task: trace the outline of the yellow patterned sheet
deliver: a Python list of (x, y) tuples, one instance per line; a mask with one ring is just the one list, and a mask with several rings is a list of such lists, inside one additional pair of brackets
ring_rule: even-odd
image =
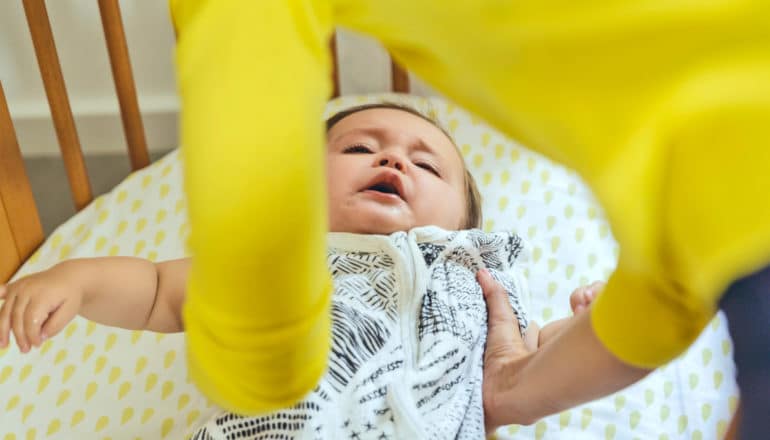
[[(76, 318), (62, 333), (29, 354), (21, 355), (15, 347), (0, 352), (0, 440), (23, 439), (185, 439), (204, 420), (216, 411), (188, 380), (184, 360), (184, 336), (114, 329)], [(390, 94), (344, 97), (329, 103), (327, 114), (351, 105), (384, 100), (407, 103), (437, 118), (454, 136), (484, 196), (485, 230), (514, 230), (530, 241), (533, 253), (526, 269), (532, 296), (532, 318), (542, 323), (568, 316), (568, 296), (574, 287), (607, 277), (614, 268), (618, 250), (602, 211), (580, 179), (573, 173), (520, 146), (457, 107), (442, 100)], [(717, 439), (724, 432), (737, 399), (730, 341), (723, 318), (717, 317), (689, 352), (633, 387), (599, 401), (549, 417), (529, 427), (510, 426), (499, 429), (496, 437), (515, 439)], [(65, 258), (116, 255), (134, 255), (156, 261), (182, 257), (188, 231), (178, 152), (174, 151), (145, 170), (135, 173), (60, 227), (23, 267), (17, 276), (46, 268)]]
[[(0, 352), (0, 439), (126, 439), (181, 438), (191, 431), (195, 424), (214, 410), (187, 380), (183, 334), (168, 335), (126, 330), (99, 325), (78, 317), (58, 335), (27, 355), (20, 354), (14, 345)], [(175, 151), (146, 169), (131, 175), (110, 193), (98, 198), (84, 210), (58, 228), (55, 232), (22, 268), (17, 276), (46, 268), (66, 258), (117, 255), (134, 255), (157, 261), (182, 257), (187, 230), (184, 199), (182, 194), (179, 156)]]

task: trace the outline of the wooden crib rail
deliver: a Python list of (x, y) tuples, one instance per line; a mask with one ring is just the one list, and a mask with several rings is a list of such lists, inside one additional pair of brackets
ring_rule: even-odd
[(404, 93), (410, 93), (410, 84), (409, 77), (407, 71), (395, 62), (391, 56), (391, 86), (393, 92)]
[[(0, 283), (5, 282), (43, 241), (44, 235), (3, 90), (0, 84)], [(22, 0), (31, 37), (53, 121), (75, 208), (79, 210), (88, 205), (93, 197), (90, 183), (51, 28), (47, 10), (44, 0)], [(124, 131), (127, 142), (132, 169), (136, 170), (150, 163), (137, 97), (118, 0), (98, 0), (99, 8), (115, 86), (118, 97)]]
[[(92, 193), (77, 132), (74, 121), (44, 0), (24, 0), (23, 4), (38, 63), (52, 115), (75, 206), (78, 211), (92, 201)], [(99, 8), (114, 81), (120, 107), (120, 112), (129, 153), (132, 169), (137, 170), (149, 164), (149, 155), (135, 87), (118, 0), (98, 0)]]
[(92, 192), (70, 104), (62, 74), (58, 56), (44, 0), (24, 0), (23, 4), (34, 48), (53, 120), (75, 207), (79, 210), (86, 206), (92, 199)]
[[(410, 81), (408, 72), (397, 63), (390, 56), (391, 80), (391, 91), (399, 93), (410, 93)], [(332, 58), (332, 81), (333, 89), (332, 98), (338, 97), (341, 93), (339, 79), (339, 66), (338, 59), (337, 36), (335, 32), (330, 39), (330, 50)]]
[(129, 152), (132, 169), (137, 170), (149, 165), (149, 156), (142, 119), (140, 114), (136, 90), (132, 73), (129, 54), (119, 6), (118, 0), (98, 0), (99, 7), (116, 90), (120, 106), (122, 122)]
[(2, 83), (0, 83), (0, 241), (0, 283), (4, 283), (33, 252), (43, 242), (43, 232), (39, 217), (27, 176), (3, 90)]
[(337, 36), (335, 31), (332, 35), (330, 39), (330, 49), (332, 60), (332, 87), (333, 85), (332, 98), (340, 97), (339, 71), (338, 66)]

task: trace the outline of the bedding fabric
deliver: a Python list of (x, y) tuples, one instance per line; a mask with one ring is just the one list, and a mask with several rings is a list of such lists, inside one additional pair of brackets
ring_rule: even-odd
[(523, 306), (525, 292), (515, 262), (522, 255), (523, 245), (519, 236), (503, 233), (491, 234), (477, 230), (449, 232), (435, 227), (423, 227), (386, 236), (330, 233), (327, 262), (335, 285), (332, 301), (332, 345), (327, 370), (320, 383), (308, 396), (291, 408), (255, 417), (238, 416), (227, 412), (212, 419), (193, 438), (197, 440), (298, 438), (317, 439), (369, 438), (374, 439), (480, 439), (485, 435), (482, 405), (483, 356), (486, 337), (486, 304), (474, 273), (484, 266), (506, 287), (512, 307), (516, 310), (522, 332), (527, 328), (526, 310)]

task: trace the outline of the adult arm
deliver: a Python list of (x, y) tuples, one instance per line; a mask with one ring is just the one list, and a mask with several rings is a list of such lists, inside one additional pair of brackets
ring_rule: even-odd
[(330, 336), (328, 307), (331, 285), (325, 262), (326, 219), (322, 111), (330, 92), (328, 42), (331, 32), (330, 10), (309, 7), (306, 2), (278, 0), (240, 1), (200, 0), (171, 0), (172, 11), (177, 31), (177, 77), (181, 100), (181, 143), (191, 228), (190, 246), (193, 256), (187, 299), (182, 313), (187, 334), (189, 371), (196, 385), (214, 402), (236, 413), (256, 413), (293, 404), (314, 387), (325, 369)]
[(625, 364), (607, 351), (594, 334), (590, 322), (590, 310), (571, 318), (554, 338), (533, 352), (527, 348), (519, 332), (515, 317), (508, 301), (504, 288), (481, 270), (478, 276), (487, 303), (489, 320), (489, 330), (484, 360), (483, 395), (487, 432), (506, 424), (530, 424), (543, 417), (576, 405), (617, 391), (637, 381), (650, 371)]

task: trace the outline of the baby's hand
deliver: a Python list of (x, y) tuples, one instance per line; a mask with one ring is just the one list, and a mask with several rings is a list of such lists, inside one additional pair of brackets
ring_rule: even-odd
[(586, 286), (583, 286), (573, 291), (570, 297), (570, 304), (574, 314), (578, 314), (587, 309), (596, 297), (605, 287), (606, 283), (600, 281), (596, 281), (591, 284)]
[(0, 285), (0, 298), (5, 300), (0, 309), (0, 348), (8, 347), (10, 330), (13, 331), (17, 345), (22, 353), (28, 352), (32, 346), (39, 346), (48, 338), (59, 332), (79, 312), (84, 292), (69, 275), (65, 267), (56, 266), (48, 270), (30, 275), (7, 285)]

